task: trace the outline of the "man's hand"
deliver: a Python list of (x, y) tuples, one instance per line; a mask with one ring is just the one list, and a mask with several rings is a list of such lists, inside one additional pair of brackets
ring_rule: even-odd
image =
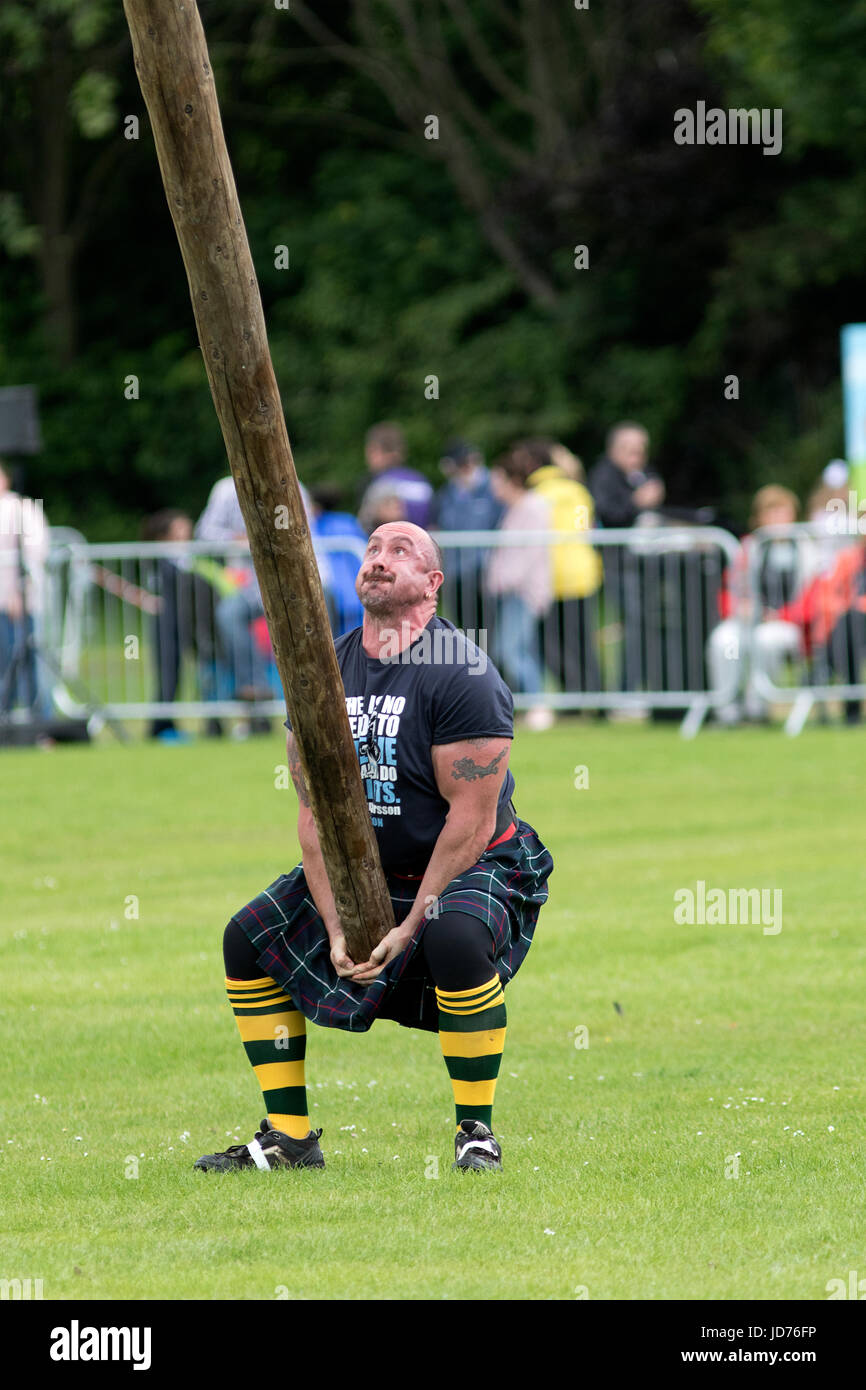
[(657, 478), (650, 478), (636, 489), (633, 493), (632, 499), (636, 507), (642, 510), (652, 508), (661, 504), (664, 499), (665, 489), (661, 480)]
[(342, 978), (353, 978), (358, 968), (348, 955), (345, 938), (342, 934), (337, 934), (331, 940), (331, 961), (338, 975)]
[(373, 950), (369, 960), (356, 967), (352, 977), (354, 981), (364, 984), (371, 983), (384, 967), (404, 951), (411, 940), (414, 933), (412, 928), (407, 929), (405, 923), (389, 931)]

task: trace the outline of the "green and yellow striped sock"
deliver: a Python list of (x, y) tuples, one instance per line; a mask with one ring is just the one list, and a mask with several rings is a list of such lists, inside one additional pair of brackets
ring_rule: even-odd
[(305, 1060), (306, 1038), (305, 1019), (282, 989), (269, 976), (252, 980), (226, 979), (226, 988), (244, 1047), (262, 1090), (269, 1123), (273, 1127), (296, 1139), (305, 1138), (310, 1130), (305, 1083)]
[(506, 1009), (503, 990), (498, 975), (494, 975), (486, 984), (469, 990), (457, 991), (435, 990), (439, 1012), (439, 1035), (443, 1056), (452, 1082), (458, 1127), (463, 1119), (477, 1119), (492, 1128), (492, 1106), (506, 1035)]

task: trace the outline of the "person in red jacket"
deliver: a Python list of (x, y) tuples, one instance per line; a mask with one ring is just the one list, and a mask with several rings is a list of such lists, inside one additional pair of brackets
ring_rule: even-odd
[[(797, 624), (802, 631), (805, 651), (811, 662), (814, 680), (824, 685), (834, 674), (851, 686), (860, 683), (863, 661), (866, 654), (866, 538), (840, 552), (831, 568), (815, 577), (788, 603), (779, 610), (779, 619)], [(861, 700), (853, 699), (845, 702), (846, 721), (850, 724), (859, 723), (861, 715)]]

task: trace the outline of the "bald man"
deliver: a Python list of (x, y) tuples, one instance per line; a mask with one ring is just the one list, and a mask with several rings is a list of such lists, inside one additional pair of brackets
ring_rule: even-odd
[(319, 1130), (310, 1129), (305, 1082), (306, 1021), (358, 1033), (382, 1018), (438, 1034), (456, 1107), (455, 1169), (501, 1169), (502, 1151), (492, 1129), (492, 1105), (507, 1030), (504, 988), (526, 958), (553, 861), (531, 826), (520, 820), (513, 806), (514, 780), (507, 766), (514, 732), (511, 692), (483, 651), (436, 614), (437, 595), (444, 578), (439, 548), (425, 530), (406, 522), (391, 522), (372, 532), (356, 582), (364, 622), (335, 643), (347, 707), (371, 816), (397, 924), (362, 963), (350, 959), (325, 869), (297, 748), (288, 720), (288, 760), (299, 802), (298, 832), (303, 862), (234, 915), (224, 934), (226, 986), (245, 1050), (261, 1085), (267, 1116), (253, 1140), (198, 1159), (195, 1168), (206, 1171), (324, 1166)]

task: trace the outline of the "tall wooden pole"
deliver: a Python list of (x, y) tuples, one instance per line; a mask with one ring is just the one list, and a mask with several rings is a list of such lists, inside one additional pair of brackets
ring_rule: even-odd
[(326, 867), (351, 958), (361, 962), (393, 924), (393, 914), (363, 789), (325, 604), (271, 360), (258, 286), (224, 137), (205, 38), (195, 0), (124, 0), (138, 77), (151, 122), (162, 178), (186, 269), (201, 348), (239, 500)]

